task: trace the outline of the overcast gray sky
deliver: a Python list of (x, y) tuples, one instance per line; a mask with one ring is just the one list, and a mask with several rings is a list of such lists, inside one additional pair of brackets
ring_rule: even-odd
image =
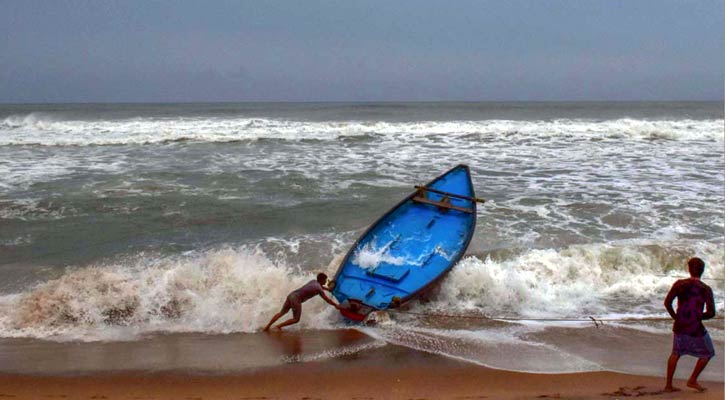
[(492, 1), (298, 1), (98, 1), (27, 1), (1, 0), (0, 5), (0, 102), (302, 101), (435, 100), (723, 100), (725, 49), (723, 0), (710, 0)]

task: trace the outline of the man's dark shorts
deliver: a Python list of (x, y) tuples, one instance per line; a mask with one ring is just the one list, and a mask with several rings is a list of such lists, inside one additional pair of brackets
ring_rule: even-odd
[(715, 352), (713, 344), (709, 334), (706, 332), (704, 336), (695, 337), (683, 334), (674, 334), (673, 348), (672, 352), (681, 356), (684, 355), (690, 355), (699, 358), (709, 359), (715, 356)]
[(294, 318), (298, 320), (301, 316), (301, 304), (300, 300), (295, 293), (291, 293), (287, 298), (282, 308), (281, 313), (283, 314), (287, 313), (292, 308)]

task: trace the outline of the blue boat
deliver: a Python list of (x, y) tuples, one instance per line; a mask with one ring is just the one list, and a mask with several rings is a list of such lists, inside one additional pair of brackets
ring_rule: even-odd
[(424, 293), (447, 273), (463, 256), (472, 238), (476, 222), (476, 203), (484, 200), (476, 199), (468, 166), (458, 165), (424, 186), (415, 186), (416, 190), (387, 212), (368, 228), (346, 254), (334, 278), (332, 293), (342, 306), (341, 313), (348, 319), (361, 321), (372, 311), (394, 308)]

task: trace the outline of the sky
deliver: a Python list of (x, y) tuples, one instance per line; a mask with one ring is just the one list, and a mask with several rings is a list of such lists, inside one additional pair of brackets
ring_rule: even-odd
[(724, 91), (725, 37), (725, 8), (723, 0), (589, 0), (408, 1), (300, 0), (278, 1), (70, 1), (0, 0), (0, 102), (174, 102), (217, 101), (457, 101), (722, 100)]

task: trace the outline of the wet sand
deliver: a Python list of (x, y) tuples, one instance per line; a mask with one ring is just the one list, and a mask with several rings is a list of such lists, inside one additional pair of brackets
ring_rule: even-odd
[[(664, 378), (607, 372), (593, 372), (566, 374), (535, 374), (497, 370), (395, 345), (384, 345), (354, 330), (248, 335), (204, 335), (192, 334), (160, 335), (133, 342), (61, 343), (24, 339), (0, 341), (0, 399), (131, 399), (135, 400), (180, 399), (190, 400), (223, 399), (541, 399), (551, 398), (574, 399), (599, 399), (633, 397), (652, 397), (662, 399), (723, 399), (723, 382), (702, 382), (709, 390), (702, 394), (687, 388), (681, 380), (676, 383), (683, 391), (675, 393), (662, 393)], [(689, 365), (682, 364), (678, 376), (688, 373)]]
[(249, 372), (223, 375), (203, 375), (183, 373), (133, 373), (68, 376), (0, 375), (0, 399), (131, 399), (135, 400), (180, 399), (192, 400), (223, 399), (471, 399), (617, 399), (630, 396), (663, 399), (723, 399), (723, 383), (705, 382), (708, 392), (698, 393), (684, 387), (684, 382), (676, 382), (683, 390), (676, 393), (661, 393), (663, 380), (659, 378), (604, 372), (547, 375), (510, 372), (490, 369), (433, 356), (425, 356), (428, 362), (413, 362), (419, 355), (409, 355), (383, 365), (371, 365), (367, 362), (349, 361), (345, 368), (335, 368), (330, 363), (318, 362), (281, 366)]

